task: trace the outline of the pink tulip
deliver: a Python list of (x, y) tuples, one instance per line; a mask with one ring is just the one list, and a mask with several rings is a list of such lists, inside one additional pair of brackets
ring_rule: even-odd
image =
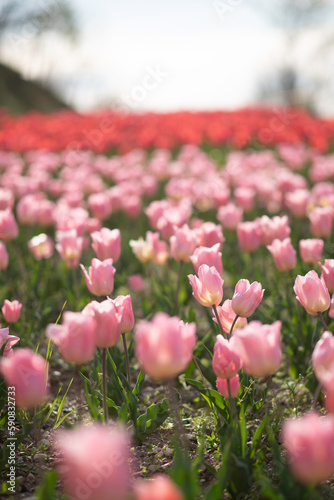
[(235, 230), (238, 226), (241, 221), (242, 223), (243, 216), (243, 212), (241, 208), (237, 206), (232, 203), (228, 203), (227, 205), (220, 207), (217, 214), (217, 218), (221, 223), (224, 229), (231, 230)]
[(113, 266), (113, 259), (107, 259), (103, 261), (93, 258), (91, 264), (88, 274), (85, 268), (81, 263), (80, 266), (84, 274), (88, 290), (93, 294), (99, 296), (107, 296), (113, 291), (114, 287), (114, 275), (116, 270)]
[(296, 255), (296, 251), (292, 246), (290, 238), (287, 238), (282, 241), (278, 239), (273, 240), (272, 244), (267, 247), (274, 259), (277, 269), (282, 272), (286, 272), (292, 270), (296, 266), (297, 260)]
[(111, 214), (112, 210), (112, 204), (109, 195), (105, 191), (100, 193), (94, 193), (88, 197), (88, 205), (90, 210), (93, 217), (100, 220), (104, 220), (108, 218)]
[(125, 296), (122, 295), (113, 300), (113, 302), (116, 307), (118, 313), (120, 317), (120, 323), (121, 333), (128, 333), (133, 329), (135, 320), (133, 310), (131, 296), (129, 295)]
[(98, 424), (90, 426), (81, 425), (73, 430), (61, 431), (57, 434), (55, 442), (55, 451), (60, 458), (58, 464), (58, 469), (68, 497), (74, 500), (120, 500), (125, 500), (129, 498), (131, 483), (131, 476), (129, 463), (131, 455), (129, 437), (123, 428), (102, 426)]
[(274, 216), (271, 220), (268, 216), (264, 215), (259, 220), (262, 234), (261, 235), (261, 241), (263, 245), (269, 245), (276, 239), (283, 241), (289, 237), (291, 230), (288, 224), (288, 216)]
[(194, 275), (188, 275), (188, 278), (193, 290), (193, 295), (200, 304), (206, 307), (218, 306), (221, 302), (223, 297), (223, 285), (224, 281), (215, 267), (210, 267), (204, 264), (199, 267), (198, 273), (198, 277)]
[(285, 193), (285, 203), (287, 207), (292, 213), (296, 218), (300, 218), (305, 217), (307, 211), (307, 207), (309, 200), (310, 194), (308, 190), (304, 189), (299, 189), (292, 192)]
[(155, 255), (154, 250), (153, 238), (149, 236), (150, 231), (146, 235), (146, 241), (142, 237), (137, 240), (129, 240), (129, 244), (133, 252), (140, 262), (145, 263), (153, 260)]
[(330, 306), (330, 296), (326, 286), (323, 280), (319, 278), (316, 272), (313, 270), (308, 272), (305, 276), (298, 275), (295, 281), (294, 289), (297, 299), (311, 316), (315, 316), (327, 310)]
[(63, 315), (62, 325), (54, 324), (49, 324), (46, 330), (46, 335), (56, 344), (59, 349), (60, 353), (64, 360), (70, 363), (80, 364), (84, 364), (93, 359), (96, 349), (96, 345), (97, 327), (95, 317), (79, 312), (71, 312), (67, 311)]
[(242, 279), (236, 284), (234, 294), (232, 298), (232, 308), (235, 313), (244, 318), (251, 316), (262, 301), (264, 292), (265, 291), (262, 287), (261, 283), (255, 281), (251, 285), (247, 279)]
[(93, 241), (92, 247), (96, 254), (98, 259), (102, 261), (111, 258), (114, 263), (118, 261), (120, 257), (121, 251), (121, 234), (119, 229), (115, 229), (111, 230), (105, 227), (98, 231), (91, 233), (91, 237)]
[(261, 230), (260, 226), (259, 221), (255, 220), (255, 221), (242, 222), (238, 224), (237, 229), (237, 234), (239, 245), (242, 251), (251, 252), (255, 251), (260, 245), (261, 241)]
[(239, 395), (240, 387), (239, 374), (236, 374), (234, 377), (229, 379), (230, 387), (230, 393), (229, 395), (229, 391), (227, 379), (219, 378), (217, 378), (216, 384), (219, 392), (223, 397), (228, 398), (235, 398)]
[(54, 244), (51, 238), (45, 234), (41, 233), (31, 239), (28, 243), (28, 247), (31, 252), (36, 260), (46, 259), (50, 258), (53, 254), (54, 250)]
[(334, 294), (334, 259), (325, 259), (323, 266), (319, 261), (318, 263), (320, 266), (322, 271), (321, 276), (323, 279), (325, 283), (330, 294)]
[(312, 235), (316, 238), (326, 238), (330, 236), (332, 231), (333, 217), (332, 210), (328, 207), (317, 207), (310, 213), (309, 217), (311, 224), (310, 230)]
[(212, 366), (213, 366), (213, 370), (217, 377), (225, 379), (230, 379), (236, 376), (236, 375), (240, 370), (242, 366), (242, 362), (235, 344), (234, 335), (229, 340), (225, 339), (221, 334), (216, 337), (216, 342), (214, 348)]
[(324, 245), (324, 241), (320, 239), (308, 239), (304, 240), (299, 240), (299, 248), (301, 259), (305, 262), (309, 264), (314, 264), (318, 262), (321, 258)]
[[(233, 323), (235, 319), (236, 315), (232, 308), (232, 302), (230, 299), (226, 299), (222, 305), (217, 307), (217, 311), (220, 322), (225, 333), (229, 334)], [(247, 318), (238, 317), (235, 323), (234, 328), (243, 328), (247, 323)], [(217, 320), (214, 314), (213, 320), (217, 323)]]
[(96, 324), (96, 346), (103, 348), (108, 348), (113, 346), (118, 342), (121, 332), (121, 318), (113, 301), (108, 299), (101, 302), (93, 301), (88, 304), (82, 311), (82, 313), (90, 315), (94, 317)]
[(279, 369), (282, 360), (281, 337), (281, 322), (277, 321), (270, 325), (264, 325), (257, 321), (252, 321), (245, 328), (235, 330), (232, 339), (235, 339), (235, 344), (242, 361), (244, 371), (249, 375), (256, 377), (266, 377), (273, 374)]
[(56, 231), (56, 248), (68, 268), (78, 267), (83, 248), (83, 238), (78, 236), (78, 232), (74, 229), (66, 231)]
[(312, 361), (313, 369), (319, 381), (322, 381), (334, 368), (334, 337), (331, 332), (325, 331), (322, 335), (320, 339), (316, 344), (312, 354)]
[(203, 222), (197, 229), (197, 234), (199, 238), (198, 244), (202, 247), (212, 247), (215, 245), (219, 244), (219, 249), (221, 249), (225, 239), (223, 235), (222, 227), (211, 222)]
[(20, 339), (19, 337), (15, 336), (9, 335), (9, 329), (8, 327), (6, 328), (0, 328), (0, 348), (1, 350), (3, 346), (5, 343), (5, 346), (3, 352), (3, 357), (12, 357), (14, 353), (12, 346), (16, 344)]
[(13, 323), (17, 322), (20, 316), (22, 305), (19, 301), (15, 300), (14, 301), (4, 300), (4, 305), (1, 310), (5, 319), (8, 323)]
[(321, 416), (315, 412), (311, 412), (299, 418), (291, 418), (284, 423), (282, 431), (282, 438), (286, 449), (292, 472), (301, 482), (306, 484), (319, 483), (331, 478), (334, 473), (334, 415)]
[(176, 228), (175, 233), (170, 239), (171, 253), (171, 257), (175, 259), (178, 262), (182, 261), (185, 262), (190, 262), (190, 258), (194, 251), (197, 245), (198, 239), (195, 232), (188, 227), (188, 225), (184, 225), (182, 228)]
[(127, 284), (128, 286), (133, 292), (138, 293), (142, 292), (145, 288), (145, 282), (141, 276), (136, 274), (128, 277)]
[(40, 406), (46, 399), (48, 395), (47, 378), (47, 363), (43, 357), (34, 353), (30, 348), (23, 348), (19, 349), (15, 349), (13, 354), (9, 357), (3, 358), (0, 364), (0, 371), (3, 376), (10, 391), (15, 400), (18, 407), (30, 410)]
[(134, 485), (134, 500), (184, 500), (184, 497), (180, 490), (168, 476), (161, 474), (156, 474), (152, 479), (146, 480), (137, 480)]
[(150, 322), (143, 320), (137, 324), (135, 332), (135, 344), (136, 356), (144, 372), (152, 378), (156, 380), (161, 380), (173, 378), (183, 372), (192, 358), (194, 348), (196, 341), (196, 325), (193, 323), (185, 324), (176, 317), (170, 317), (164, 313), (157, 313)]
[(6, 248), (5, 244), (2, 242), (0, 242), (0, 271), (5, 269), (8, 267), (9, 261), (9, 257)]
[(152, 259), (154, 262), (160, 265), (165, 265), (169, 258), (169, 250), (168, 246), (166, 242), (159, 239), (160, 235), (158, 232), (154, 233), (155, 232), (148, 231), (146, 234), (146, 241), (149, 242), (152, 247), (153, 252)]
[(6, 242), (16, 239), (18, 237), (19, 231), (18, 227), (11, 209), (0, 210), (0, 239)]
[(329, 317), (334, 318), (334, 293), (331, 298), (330, 307), (328, 314), (329, 314)]
[(211, 267), (215, 267), (221, 276), (223, 273), (222, 255), (220, 251), (219, 252), (220, 247), (220, 243), (218, 243), (209, 248), (207, 247), (200, 247), (196, 248), (193, 254), (190, 259), (194, 267), (195, 272), (197, 275), (199, 267), (203, 264), (205, 264)]
[(245, 212), (249, 212), (254, 209), (255, 204), (255, 200), (256, 192), (253, 188), (245, 187), (237, 187), (234, 192), (234, 196), (238, 206), (242, 208)]

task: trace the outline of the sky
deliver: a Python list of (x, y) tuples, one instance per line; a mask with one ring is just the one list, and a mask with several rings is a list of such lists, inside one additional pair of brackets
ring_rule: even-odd
[[(27, 78), (41, 78), (52, 83), (78, 110), (87, 111), (99, 106), (107, 107), (113, 105), (123, 106), (134, 111), (151, 110), (164, 111), (186, 109), (230, 109), (255, 104), (260, 83), (278, 70), (291, 55), (283, 32), (265, 16), (259, 0), (252, 8), (248, 0), (96, 0), (66, 0), (74, 7), (80, 34), (75, 44), (64, 41), (51, 34), (38, 41), (29, 33), (29, 25), (19, 36), (18, 40), (8, 36), (1, 50), (2, 58), (22, 71)], [(302, 39), (293, 64), (297, 64), (304, 68), (307, 82), (308, 57), (321, 40), (323, 30), (308, 30)], [(321, 73), (322, 63), (314, 60), (314, 68)]]

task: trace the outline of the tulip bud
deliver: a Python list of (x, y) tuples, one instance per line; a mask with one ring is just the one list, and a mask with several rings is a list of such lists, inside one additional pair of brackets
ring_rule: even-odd
[(223, 338), (223, 336), (218, 334), (214, 348), (213, 360), (212, 362), (213, 370), (217, 377), (225, 379), (230, 379), (236, 376), (236, 375), (240, 370), (242, 366), (242, 361), (238, 353), (233, 335), (229, 340)]
[(295, 281), (294, 289), (297, 299), (311, 316), (315, 316), (327, 310), (330, 306), (330, 295), (324, 282), (318, 276), (316, 272), (313, 270), (308, 272), (305, 276), (298, 275)]
[(325, 259), (323, 266), (320, 262), (318, 263), (320, 266), (322, 271), (321, 276), (323, 279), (325, 283), (330, 294), (334, 294), (334, 259)]
[(265, 290), (262, 287), (261, 283), (257, 282), (250, 284), (247, 279), (240, 279), (236, 285), (233, 297), (232, 298), (232, 308), (235, 313), (244, 318), (251, 316), (262, 301), (263, 295)]
[(193, 254), (190, 259), (194, 267), (195, 272), (197, 275), (199, 267), (203, 264), (205, 264), (211, 267), (215, 267), (221, 276), (223, 273), (222, 255), (220, 251), (219, 252), (220, 247), (220, 243), (218, 243), (209, 248), (207, 247), (200, 247), (196, 248)]
[(22, 305), (19, 301), (15, 300), (11, 302), (9, 300), (5, 300), (4, 302), (4, 306), (2, 308), (2, 312), (5, 319), (8, 323), (13, 323), (17, 322), (20, 316)]
[(299, 250), (301, 258), (303, 261), (309, 264), (314, 264), (318, 262), (321, 258), (324, 245), (324, 241), (320, 239), (308, 239), (304, 240), (299, 240)]
[(281, 322), (277, 321), (270, 325), (264, 325), (257, 321), (252, 321), (245, 328), (235, 330), (232, 338), (235, 343), (236, 349), (242, 361), (244, 371), (249, 375), (256, 377), (266, 377), (275, 373), (280, 367), (282, 359), (282, 354), (280, 334), (281, 330)]
[(92, 247), (96, 254), (98, 259), (102, 261), (108, 259), (112, 258), (114, 263), (118, 261), (120, 257), (121, 251), (121, 234), (119, 229), (115, 229), (111, 230), (104, 227), (100, 231), (96, 231), (90, 234), (93, 242)]
[(130, 295), (124, 296), (121, 295), (112, 301), (115, 305), (118, 313), (120, 317), (120, 323), (121, 333), (128, 333), (133, 329), (134, 325), (134, 316), (131, 297)]
[(312, 361), (313, 369), (319, 381), (320, 381), (333, 369), (334, 371), (334, 337), (331, 332), (325, 331), (322, 335), (320, 339), (316, 344), (312, 354)]
[(229, 379), (230, 389), (230, 395), (229, 392), (228, 383), (227, 379), (219, 378), (217, 378), (216, 384), (219, 392), (223, 397), (228, 398), (235, 398), (239, 395), (240, 388), (239, 373), (232, 378)]
[(267, 248), (273, 256), (277, 269), (282, 272), (286, 272), (292, 270), (296, 265), (296, 252), (291, 243), (290, 238), (287, 238), (282, 241), (278, 239), (274, 240), (271, 245), (267, 246)]
[(199, 267), (198, 273), (198, 277), (193, 275), (188, 275), (189, 281), (193, 289), (193, 295), (200, 304), (206, 307), (211, 307), (214, 305), (218, 306), (221, 302), (223, 297), (223, 285), (224, 281), (215, 267), (210, 267), (204, 264)]
[(91, 265), (89, 268), (89, 274), (81, 263), (80, 266), (84, 274), (86, 282), (87, 287), (92, 294), (99, 296), (107, 296), (113, 291), (114, 287), (114, 275), (116, 270), (113, 266), (113, 259), (107, 259), (102, 261), (95, 258), (91, 260)]

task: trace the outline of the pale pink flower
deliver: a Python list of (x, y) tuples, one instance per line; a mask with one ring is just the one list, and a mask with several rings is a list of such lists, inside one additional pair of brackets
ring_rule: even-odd
[(34, 353), (31, 349), (27, 348), (14, 349), (13, 354), (9, 357), (3, 358), (0, 363), (0, 371), (4, 378), (8, 387), (16, 389), (12, 393), (18, 407), (31, 410), (41, 405), (46, 399), (48, 395), (47, 374), (47, 364), (44, 358), (38, 354)]
[(310, 315), (315, 316), (327, 310), (330, 306), (330, 296), (326, 286), (323, 280), (319, 278), (316, 272), (313, 270), (308, 272), (305, 276), (298, 275), (295, 281), (294, 288), (297, 299)]
[(251, 316), (262, 301), (264, 292), (265, 291), (262, 287), (261, 283), (255, 281), (251, 285), (247, 279), (242, 279), (236, 284), (234, 294), (232, 298), (232, 308), (235, 313), (244, 318)]
[(116, 270), (113, 266), (113, 259), (108, 259), (101, 261), (93, 257), (88, 273), (85, 268), (81, 263), (80, 266), (84, 274), (88, 290), (93, 294), (99, 296), (107, 296), (113, 291), (114, 287), (114, 275)]
[(324, 241), (320, 239), (305, 239), (299, 241), (299, 250), (301, 258), (305, 262), (309, 264), (314, 264), (318, 262), (321, 258), (324, 245)]
[(334, 415), (321, 416), (315, 412), (311, 412), (299, 418), (291, 418), (284, 423), (282, 431), (282, 439), (287, 452), (291, 469), (294, 475), (303, 483), (309, 484), (316, 483), (320, 483), (331, 478), (334, 473)]
[(215, 267), (210, 267), (204, 264), (199, 267), (198, 273), (198, 277), (194, 275), (188, 275), (188, 278), (193, 290), (193, 295), (200, 304), (206, 307), (218, 306), (221, 302), (223, 297), (223, 285), (224, 281)]
[(175, 377), (184, 371), (191, 360), (193, 355), (193, 351), (196, 341), (196, 326), (194, 323), (186, 324), (177, 317), (170, 317), (164, 313), (157, 313), (151, 321), (140, 321), (137, 325), (135, 331), (135, 344), (136, 356), (144, 372), (154, 379), (159, 380), (169, 379)]
[(277, 321), (270, 325), (265, 325), (257, 321), (252, 321), (242, 329), (235, 329), (232, 339), (235, 341), (236, 349), (242, 361), (244, 371), (249, 375), (256, 377), (266, 377), (275, 373), (280, 367), (282, 360), (281, 333), (281, 322)]

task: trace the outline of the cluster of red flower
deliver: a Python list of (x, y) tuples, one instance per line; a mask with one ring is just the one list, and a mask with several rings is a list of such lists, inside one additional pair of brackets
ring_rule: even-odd
[(302, 142), (307, 143), (313, 148), (322, 152), (327, 151), (334, 135), (334, 120), (319, 119), (312, 116), (303, 110), (283, 108), (247, 108), (236, 111), (192, 112), (177, 112), (165, 114), (152, 113), (136, 114), (124, 112), (104, 111), (84, 115), (71, 111), (62, 112), (51, 115), (31, 113), (21, 117), (9, 117), (4, 110), (0, 114), (0, 149), (22, 152), (34, 149), (45, 149), (51, 151), (69, 149), (76, 150), (89, 149), (99, 153), (116, 150), (122, 154), (136, 148), (148, 149), (153, 148), (163, 148), (170, 149), (181, 144), (193, 144), (200, 145), (208, 143), (214, 146), (228, 145), (239, 148), (248, 147), (254, 144), (260, 144), (268, 146), (284, 143), (296, 144)]

